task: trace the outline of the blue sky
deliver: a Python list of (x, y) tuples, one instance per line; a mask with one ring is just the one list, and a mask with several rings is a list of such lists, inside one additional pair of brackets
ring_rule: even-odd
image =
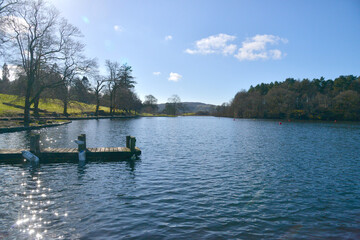
[(61, 14), (82, 31), (86, 45), (86, 56), (97, 58), (104, 74), (104, 63), (106, 59), (130, 64), (133, 68), (137, 83), (136, 91), (142, 100), (146, 94), (153, 94), (160, 102), (166, 102), (171, 95), (178, 94), (183, 101), (197, 101), (214, 104), (226, 103), (240, 90), (262, 82), (283, 81), (286, 77), (314, 79), (323, 76), (327, 79), (333, 79), (338, 76), (347, 74), (360, 75), (360, 0), (319, 1), (272, 1), (268, 0), (258, 1), (212, 1), (206, 0), (188, 1), (158, 0), (148, 1), (130, 0), (126, 1), (104, 0), (100, 1), (80, 0), (52, 0), (51, 2), (60, 10)]

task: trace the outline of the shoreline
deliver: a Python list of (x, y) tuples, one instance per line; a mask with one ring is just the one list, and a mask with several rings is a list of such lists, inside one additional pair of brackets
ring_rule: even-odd
[(49, 124), (45, 124), (37, 126), (33, 126), (25, 127), (26, 126), (18, 127), (6, 127), (0, 128), (0, 134), (5, 133), (17, 132), (31, 130), (35, 130), (43, 128), (52, 127), (60, 126), (71, 123), (73, 121), (65, 121), (67, 122), (55, 123)]
[[(43, 117), (36, 118), (36, 120), (78, 120), (97, 119), (103, 119), (120, 118), (135, 118), (140, 116), (101, 116), (95, 117), (97, 116), (85, 117), (45, 117), (47, 116)], [(0, 117), (0, 121), (21, 121), (25, 118), (21, 117)], [(32, 120), (35, 119), (34, 117)]]
[[(177, 116), (166, 116), (162, 115), (156, 116), (158, 115), (148, 116), (137, 115), (135, 116), (115, 116), (81, 117), (41, 117), (36, 120), (65, 120), (65, 122), (46, 124), (41, 124), (43, 125), (24, 127), (26, 126), (12, 127), (0, 127), (0, 134), (5, 133), (17, 132), (31, 130), (35, 130), (43, 128), (60, 126), (71, 123), (72, 121), (81, 120), (87, 120), (110, 119), (125, 119), (145, 117), (179, 117)], [(359, 123), (359, 121), (346, 121), (342, 120), (338, 121), (330, 120), (324, 120), (302, 119), (284, 119), (262, 118), (236, 118), (220, 116), (214, 116), (210, 115), (210, 116), (204, 116), (206, 117), (226, 118), (236, 120), (234, 121), (241, 120), (261, 120), (278, 121), (283, 123), (300, 122), (306, 122), (329, 123), (341, 123), (345, 122), (354, 123)], [(20, 117), (0, 117), (0, 121), (10, 121), (8, 122), (16, 121), (20, 121), (24, 119)], [(205, 117), (200, 115), (190, 115), (194, 116)], [(186, 115), (182, 117), (187, 117)], [(178, 115), (181, 116), (183, 115)]]
[[(35, 130), (43, 128), (60, 126), (63, 125), (71, 123), (72, 121), (81, 120), (105, 119), (117, 119), (136, 118), (140, 116), (102, 116), (94, 117), (96, 116), (92, 117), (42, 117), (35, 119), (38, 120), (64, 120), (64, 122), (45, 124), (43, 124), (35, 126), (27, 126), (29, 127), (22, 126), (18, 126), (0, 127), (0, 134), (5, 133), (17, 132), (31, 130)], [(0, 117), (0, 121), (9, 122), (10, 122), (20, 121), (24, 119), (21, 117)]]

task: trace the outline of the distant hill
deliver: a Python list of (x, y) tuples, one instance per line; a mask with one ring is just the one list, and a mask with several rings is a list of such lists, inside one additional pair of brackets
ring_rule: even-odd
[[(209, 112), (211, 113), (215, 111), (216, 105), (207, 104), (199, 102), (182, 102), (182, 103), (184, 106), (184, 113), (195, 113), (200, 111)], [(158, 104), (158, 111), (161, 112), (164, 110), (165, 106), (165, 104)]]

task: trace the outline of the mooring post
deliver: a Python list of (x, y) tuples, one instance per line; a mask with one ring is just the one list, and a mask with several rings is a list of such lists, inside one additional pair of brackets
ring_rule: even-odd
[(130, 148), (130, 140), (131, 136), (126, 136), (126, 148)]
[(83, 136), (84, 145), (84, 149), (86, 152), (87, 147), (86, 138), (86, 134), (81, 134), (82, 138)]
[(133, 152), (135, 151), (136, 138), (135, 137), (131, 137), (130, 140), (130, 151)]
[(31, 152), (36, 155), (39, 155), (40, 153), (40, 134), (34, 134), (30, 136), (30, 152)]
[(82, 134), (78, 136), (78, 141), (84, 142), (80, 144), (78, 144), (78, 152), (85, 151), (86, 149), (86, 134)]

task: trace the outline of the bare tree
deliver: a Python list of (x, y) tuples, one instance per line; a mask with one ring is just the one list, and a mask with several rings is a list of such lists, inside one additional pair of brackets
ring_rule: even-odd
[(111, 62), (110, 60), (106, 60), (105, 64), (108, 71), (108, 75), (106, 80), (109, 94), (110, 98), (110, 114), (113, 115), (115, 110), (115, 105), (116, 93), (120, 83), (120, 79), (119, 78), (118, 73), (120, 69), (120, 66), (118, 62)]
[(59, 14), (53, 9), (48, 7), (43, 1), (39, 0), (40, 1), (28, 1), (16, 10), (16, 16), (13, 16), (9, 22), (8, 20), (8, 34), (21, 59), (20, 63), (26, 74), (27, 79), (27, 83), (25, 97), (24, 124), (28, 125), (30, 121), (30, 99), (35, 82), (41, 65), (45, 61), (54, 56), (54, 53), (58, 52), (61, 48), (63, 43), (62, 39), (54, 39), (54, 33)]
[(153, 113), (154, 112), (158, 109), (157, 102), (159, 101), (152, 95), (146, 95), (145, 97), (145, 101), (143, 103), (144, 108), (145, 112)]
[(6, 45), (9, 41), (10, 40), (6, 37), (7, 27), (7, 23), (10, 19), (10, 16), (13, 14), (14, 10), (20, 2), (20, 0), (0, 0), (0, 56), (4, 56), (5, 54)]
[[(18, 7), (11, 18), (7, 23), (7, 38), (11, 40), (14, 48), (20, 59), (19, 65), (24, 69), (27, 78), (25, 98), (24, 119), (24, 124), (28, 125), (30, 121), (30, 107), (39, 97), (42, 91), (47, 88), (56, 86), (60, 83), (42, 84), (38, 84), (41, 78), (40, 74), (45, 65), (49, 65), (55, 61), (61, 59), (60, 53), (69, 41), (78, 34), (78, 30), (65, 20), (59, 18), (58, 11), (41, 0), (29, 0)], [(34, 87), (36, 84), (40, 86), (34, 94)]]
[[(60, 98), (63, 102), (64, 108), (63, 112), (65, 116), (68, 116), (67, 109), (69, 101), (69, 87), (74, 77), (78, 74), (83, 74), (97, 67), (96, 59), (87, 59), (82, 55), (84, 48), (83, 44), (76, 40), (77, 37), (81, 37), (81, 31), (67, 22), (64, 18), (60, 23), (60, 30), (64, 36), (62, 48), (52, 60), (57, 62), (49, 72), (42, 69), (48, 68), (45, 61), (38, 69), (34, 86), (33, 95), (30, 101), (30, 105), (34, 104), (34, 115), (38, 117), (38, 107), (40, 96), (45, 89), (62, 87), (61, 90)], [(61, 75), (61, 78), (57, 77)]]
[[(87, 74), (91, 75), (93, 71), (97, 68), (97, 63), (96, 59), (88, 59), (83, 55), (84, 47), (85, 47), (81, 42), (73, 40), (74, 39), (70, 39), (64, 43), (66, 44), (61, 52), (60, 51), (62, 60), (60, 62), (61, 68), (60, 66), (60, 71), (62, 78), (59, 84), (62, 85), (63, 90), (62, 92), (61, 99), (63, 102), (63, 114), (68, 117), (68, 113), (67, 111), (69, 103), (71, 99), (69, 95), (69, 89), (76, 75), (77, 76)], [(80, 32), (78, 29), (74, 29), (74, 36), (81, 36)]]
[(96, 105), (95, 116), (98, 116), (99, 114), (100, 98), (100, 96), (102, 89), (106, 86), (104, 85), (105, 81), (104, 77), (100, 76), (97, 76), (96, 84), (93, 89), (95, 94), (96, 100)]
[(14, 10), (14, 6), (15, 8), (17, 4), (21, 2), (20, 0), (0, 0), (0, 16), (3, 15), (5, 15), (10, 13)]
[(183, 105), (182, 105), (180, 97), (178, 95), (174, 94), (169, 98), (167, 103), (165, 105), (165, 109), (164, 111), (168, 114), (173, 115), (177, 115), (182, 109), (183, 111)]

